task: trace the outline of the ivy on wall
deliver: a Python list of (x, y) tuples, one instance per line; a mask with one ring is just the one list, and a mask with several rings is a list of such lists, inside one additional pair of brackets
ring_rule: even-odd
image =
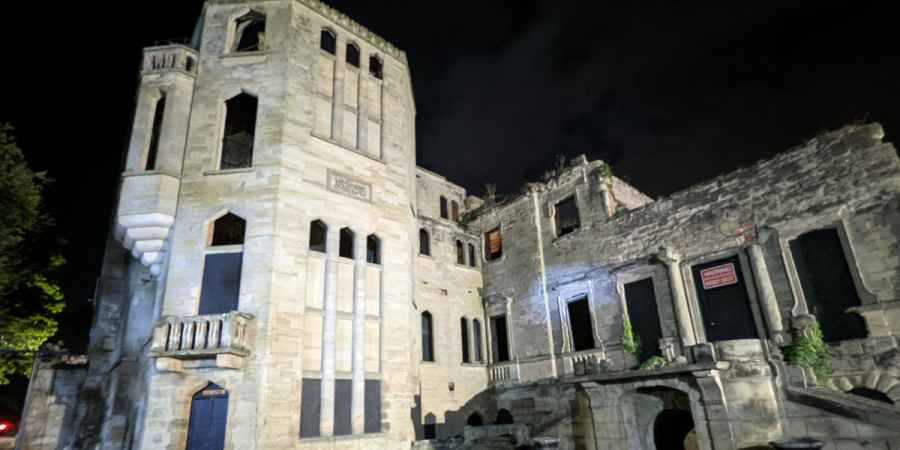
[(825, 343), (822, 336), (822, 332), (818, 324), (814, 323), (808, 327), (805, 331), (795, 338), (793, 344), (783, 347), (783, 353), (787, 361), (796, 365), (812, 369), (820, 385), (831, 376), (832, 372), (831, 361), (831, 356)]

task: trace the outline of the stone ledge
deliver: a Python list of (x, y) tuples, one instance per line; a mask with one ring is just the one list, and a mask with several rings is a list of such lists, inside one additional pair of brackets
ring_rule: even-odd
[(784, 387), (785, 393), (788, 400), (833, 413), (838, 415), (872, 424), (895, 431), (900, 431), (900, 408), (864, 398), (831, 390), (793, 387)]

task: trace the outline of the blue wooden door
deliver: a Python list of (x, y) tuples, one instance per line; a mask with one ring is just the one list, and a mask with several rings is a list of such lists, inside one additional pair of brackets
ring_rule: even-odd
[(228, 392), (213, 383), (194, 395), (192, 401), (188, 435), (187, 450), (224, 450), (224, 446), (228, 404)]

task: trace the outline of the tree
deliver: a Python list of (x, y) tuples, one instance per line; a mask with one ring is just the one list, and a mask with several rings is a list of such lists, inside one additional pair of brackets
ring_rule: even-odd
[(0, 122), (0, 350), (0, 385), (7, 384), (11, 375), (17, 374), (28, 375), (35, 352), (56, 333), (58, 324), (56, 318), (64, 309), (63, 294), (56, 280), (65, 261), (49, 243), (52, 220), (44, 210), (43, 197), (44, 189), (50, 182), (45, 173), (31, 170), (15, 141), (12, 126)]

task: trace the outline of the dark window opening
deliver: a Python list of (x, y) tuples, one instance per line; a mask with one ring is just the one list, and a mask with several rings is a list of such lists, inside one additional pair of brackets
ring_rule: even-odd
[(503, 253), (501, 232), (499, 227), (486, 233), (485, 234), (485, 257), (488, 261), (499, 259)]
[(896, 404), (891, 398), (882, 392), (877, 390), (866, 388), (856, 388), (847, 392), (850, 394), (885, 403), (892, 405)]
[(478, 427), (483, 426), (483, 419), (481, 415), (475, 412), (469, 415), (466, 422), (467, 426)]
[(242, 93), (226, 101), (226, 115), (220, 168), (224, 170), (240, 168), (247, 168), (252, 166), (252, 161), (258, 102), (256, 97), (248, 94)]
[(148, 150), (147, 158), (144, 170), (151, 171), (156, 169), (158, 150), (166, 103), (166, 97), (165, 93), (162, 93), (156, 104), (154, 116), (151, 131), (151, 138)]
[(381, 246), (380, 239), (375, 235), (369, 235), (367, 238), (367, 262), (373, 264), (381, 264)]
[(466, 318), (460, 318), (461, 335), (462, 355), (462, 362), (467, 363), (471, 362), (470, 359), (469, 345), (468, 328), (468, 322)]
[(479, 319), (473, 319), (473, 329), (474, 351), (475, 362), (483, 362), (482, 345), (482, 332)]
[(445, 197), (441, 196), (439, 200), (440, 202), (440, 217), (444, 219), (448, 219), (449, 218), (448, 213), (448, 205), (447, 200)]
[(339, 255), (340, 257), (354, 259), (354, 245), (355, 233), (348, 228), (344, 228), (340, 230), (340, 236)]
[(331, 31), (327, 29), (322, 29), (320, 36), (320, 48), (325, 51), (333, 55), (336, 53), (336, 35)]
[(246, 224), (245, 220), (231, 213), (227, 213), (213, 222), (212, 227), (212, 237), (210, 242), (210, 246), (242, 245), (244, 241)]
[(260, 51), (265, 49), (265, 33), (266, 19), (264, 14), (256, 11), (251, 11), (236, 20), (235, 35), (236, 35), (234, 52), (247, 52)]
[(185, 66), (185, 70), (188, 72), (193, 72), (195, 61), (193, 57), (188, 56), (187, 58), (186, 56)]
[(496, 425), (506, 425), (513, 424), (514, 422), (513, 416), (509, 410), (505, 409), (500, 409), (497, 414)]
[(360, 62), (360, 50), (354, 43), (348, 43), (346, 49), (346, 62), (351, 66), (359, 68)]
[(573, 340), (574, 351), (580, 351), (593, 349), (595, 345), (593, 336), (592, 323), (588, 299), (586, 297), (568, 303), (568, 310), (570, 327)]
[(430, 240), (428, 232), (424, 229), (420, 229), (419, 234), (419, 254), (421, 255), (430, 256)]
[(348, 435), (352, 434), (352, 387), (353, 381), (348, 379), (335, 379), (333, 436), (337, 436)]
[(364, 405), (364, 433), (381, 433), (381, 380), (365, 380)]
[(677, 409), (665, 409), (659, 413), (654, 421), (653, 428), (653, 439), (657, 450), (680, 450), (685, 448), (684, 443), (686, 437), (695, 428), (691, 413), (688, 411)]
[(493, 363), (499, 363), (509, 361), (509, 357), (508, 340), (506, 318), (504, 315), (492, 317), (490, 320), (491, 322), (492, 339), (491, 340), (492, 345)]
[(865, 321), (860, 315), (846, 312), (846, 309), (861, 305), (837, 230), (831, 228), (809, 232), (800, 236), (790, 243), (791, 250), (809, 311), (816, 317), (826, 342), (833, 342), (852, 339), (859, 339), (867, 337)]
[(469, 266), (472, 267), (476, 267), (477, 263), (476, 262), (476, 257), (475, 248), (473, 244), (468, 244)]
[(458, 240), (456, 242), (456, 260), (457, 264), (464, 265), (465, 263), (464, 247), (462, 242)]
[(451, 216), (452, 220), (458, 222), (459, 220), (459, 206), (458, 202), (454, 200), (455, 201), (451, 201)]
[(221, 253), (207, 254), (205, 258), (198, 311), (198, 315), (222, 314), (238, 310), (240, 289), (243, 251), (232, 253)]
[(577, 230), (580, 226), (579, 212), (577, 206), (574, 195), (567, 198), (557, 203), (555, 210), (555, 220), (557, 232), (557, 236), (562, 236)]
[(433, 342), (433, 329), (432, 316), (428, 311), (421, 313), (421, 329), (422, 351), (422, 361), (434, 361)]
[(630, 323), (641, 343), (639, 359), (645, 361), (653, 356), (660, 356), (658, 342), (662, 335), (652, 277), (626, 284), (624, 290), (627, 310)]
[(300, 421), (300, 438), (315, 437), (321, 436), (320, 427), (321, 405), (321, 379), (316, 379), (302, 378)]
[(370, 74), (374, 77), (378, 79), (383, 79), (383, 64), (381, 59), (374, 55), (369, 58), (369, 68)]
[(321, 220), (316, 220), (311, 223), (310, 227), (309, 250), (325, 253), (327, 249), (327, 227)]
[(431, 439), (435, 439), (436, 437), (436, 425), (432, 423), (433, 424), (424, 424), (423, 429), (424, 435), (424, 439), (428, 440)]

